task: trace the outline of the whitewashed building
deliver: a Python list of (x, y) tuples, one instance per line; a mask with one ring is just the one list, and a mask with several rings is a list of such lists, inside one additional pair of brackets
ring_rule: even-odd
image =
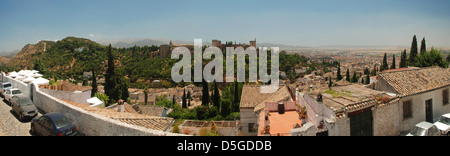
[(414, 70), (380, 73), (378, 76), (378, 82), (374, 85), (374, 89), (398, 95), (400, 99), (398, 106), (393, 108), (398, 113), (398, 117), (399, 131), (403, 132), (411, 130), (414, 126), (416, 124), (420, 122), (425, 121), (433, 123), (442, 115), (450, 112), (449, 96), (450, 84), (450, 69), (446, 69), (439, 67), (430, 67)]

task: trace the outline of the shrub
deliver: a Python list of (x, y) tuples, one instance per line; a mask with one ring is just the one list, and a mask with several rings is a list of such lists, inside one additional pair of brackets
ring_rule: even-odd
[(98, 99), (102, 101), (106, 104), (109, 102), (109, 98), (106, 94), (98, 92), (93, 95), (98, 98)]

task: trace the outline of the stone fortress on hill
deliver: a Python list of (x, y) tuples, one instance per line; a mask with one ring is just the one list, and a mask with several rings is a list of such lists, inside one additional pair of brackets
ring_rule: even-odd
[[(151, 53), (151, 57), (160, 57), (165, 58), (169, 56), (169, 54), (174, 48), (179, 47), (184, 47), (188, 48), (193, 54), (194, 48), (194, 44), (173, 44), (171, 40), (168, 46), (167, 44), (164, 45), (160, 45), (160, 50)], [(241, 44), (240, 42), (239, 44), (231, 42), (227, 42), (224, 44), (219, 40), (212, 40), (212, 46), (220, 48), (223, 52), (226, 48), (227, 47), (234, 47), (232, 48), (242, 47), (245, 49), (252, 47), (256, 48), (256, 37), (254, 40), (249, 42), (249, 44), (243, 43)]]

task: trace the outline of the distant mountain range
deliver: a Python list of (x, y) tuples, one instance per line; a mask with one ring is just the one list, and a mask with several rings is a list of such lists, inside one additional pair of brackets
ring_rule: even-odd
[(0, 56), (2, 56), (8, 58), (12, 58), (20, 52), (20, 50), (13, 50), (15, 51), (5, 52), (0, 52)]

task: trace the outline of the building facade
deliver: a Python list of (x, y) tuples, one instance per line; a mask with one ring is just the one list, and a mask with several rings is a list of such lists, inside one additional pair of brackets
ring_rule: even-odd
[(399, 128), (401, 132), (408, 131), (412, 129), (416, 124), (422, 121), (426, 121), (432, 123), (436, 122), (438, 118), (442, 115), (450, 112), (449, 98), (450, 82), (450, 69), (446, 69), (438, 67), (429, 67), (415, 70), (381, 73), (378, 77), (378, 82), (374, 85), (375, 89), (390, 93), (399, 95), (400, 97), (399, 103), (397, 107), (392, 109), (398, 109), (398, 117)]
[(409, 70), (403, 70), (388, 72), (383, 72), (378, 75), (378, 81), (371, 85), (371, 88), (367, 88), (361, 85), (355, 84), (344, 86), (337, 86), (325, 91), (313, 92), (297, 95), (299, 104), (307, 107), (309, 121), (317, 126), (319, 131), (326, 131), (331, 136), (353, 136), (357, 135), (396, 136), (409, 132), (415, 125), (423, 121), (434, 123), (442, 115), (450, 112), (449, 96), (450, 84), (450, 69), (446, 69), (438, 67), (430, 67), (428, 68), (416, 68)]
[(244, 136), (257, 136), (259, 131), (259, 123), (258, 119), (260, 119), (260, 114), (264, 109), (266, 105), (265, 102), (276, 102), (293, 101), (292, 94), (287, 86), (280, 86), (277, 92), (273, 93), (261, 93), (261, 86), (252, 86), (248, 85), (243, 87), (240, 105), (240, 134)]

